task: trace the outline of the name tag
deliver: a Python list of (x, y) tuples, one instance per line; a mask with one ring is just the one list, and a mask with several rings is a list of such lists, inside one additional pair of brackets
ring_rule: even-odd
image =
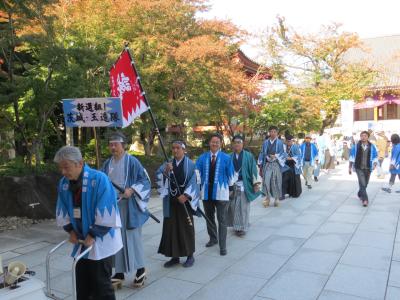
[(79, 208), (74, 208), (73, 211), (73, 217), (76, 219), (81, 219), (81, 209)]

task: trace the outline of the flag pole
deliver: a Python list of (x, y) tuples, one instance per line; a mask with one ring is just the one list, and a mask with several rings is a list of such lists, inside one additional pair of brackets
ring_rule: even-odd
[[(137, 76), (137, 80), (141, 91), (142, 91), (142, 95), (146, 105), (147, 105), (154, 128), (155, 131), (159, 139), (159, 142), (166, 162), (170, 161), (166, 152), (164, 144), (156, 121), (150, 105), (145, 92), (142, 86), (140, 77), (138, 73), (133, 59), (128, 46), (128, 45), (127, 41), (124, 46), (125, 50), (128, 54), (131, 60), (131, 63), (134, 70)], [(189, 226), (193, 226), (188, 210), (185, 204), (183, 203), (181, 204), (183, 205), (187, 219)], [(179, 187), (177, 180), (173, 171), (171, 171), (172, 177), (178, 189), (179, 194), (182, 194)]]
[(100, 168), (101, 162), (99, 146), (99, 141), (97, 133), (96, 127), (91, 127), (93, 128), (93, 132), (95, 141), (95, 148), (96, 160), (96, 164), (98, 171)]

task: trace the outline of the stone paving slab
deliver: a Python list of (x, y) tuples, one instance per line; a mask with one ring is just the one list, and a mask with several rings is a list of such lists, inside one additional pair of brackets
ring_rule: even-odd
[[(283, 200), (279, 207), (264, 208), (260, 202), (251, 203), (250, 228), (246, 236), (240, 238), (234, 235), (232, 230), (228, 230), (227, 256), (221, 257), (218, 246), (207, 248), (203, 247), (208, 240), (204, 218), (195, 218), (196, 245), (195, 264), (192, 268), (185, 269), (180, 265), (167, 270), (163, 265), (167, 258), (157, 253), (162, 226), (150, 219), (143, 228), (143, 237), (148, 279), (144, 288), (138, 290), (132, 287), (133, 274), (129, 274), (122, 289), (116, 292), (117, 299), (217, 299), (294, 300), (309, 299), (332, 300), (357, 300), (374, 299), (400, 300), (400, 237), (399, 230), (400, 195), (383, 193), (380, 189), (387, 180), (381, 180), (372, 175), (368, 190), (371, 204), (365, 209), (356, 197), (357, 187), (356, 176), (347, 175), (347, 166), (343, 164), (327, 175), (323, 174), (311, 190), (304, 189), (300, 198)], [(3, 257), (4, 264), (17, 260), (22, 261), (31, 269), (36, 271), (36, 278), (45, 280), (45, 258), (48, 251), (56, 244), (66, 238), (66, 234), (51, 221), (45, 221), (24, 231), (18, 230), (0, 234), (0, 253)], [(51, 282), (55, 294), (63, 299), (71, 299), (71, 269), (70, 246), (63, 246), (51, 260)], [(150, 209), (158, 218), (162, 218), (161, 199), (151, 198)]]
[(395, 287), (391, 286), (388, 286), (388, 287), (385, 300), (396, 300), (400, 299), (400, 288)]
[(321, 294), (318, 300), (365, 300), (368, 298), (365, 298), (349, 295), (331, 291), (327, 290), (324, 290)]
[(372, 248), (363, 246), (349, 245), (345, 251), (340, 261), (341, 264), (343, 264), (362, 267), (379, 270), (388, 271), (390, 266), (391, 260), (391, 250), (382, 249), (376, 248)]
[(313, 273), (295, 270), (283, 270), (273, 277), (264, 288), (259, 291), (258, 295), (268, 297), (272, 299), (286, 299), (309, 300), (316, 299), (323, 288), (329, 276)]
[(325, 289), (346, 294), (363, 297), (369, 299), (384, 299), (387, 282), (387, 272), (382, 271), (338, 264), (330, 277)]
[(224, 300), (228, 299), (233, 300), (240, 300), (251, 299), (262, 286), (266, 283), (265, 279), (246, 276), (244, 272), (243, 275), (236, 274), (232, 274), (227, 272), (223, 272), (216, 278), (208, 284), (202, 288), (189, 298), (191, 300), (202, 300), (207, 299), (220, 300)]
[(350, 245), (356, 245), (377, 248), (389, 249), (389, 250), (393, 249), (393, 244), (394, 234), (392, 233), (385, 233), (366, 231), (361, 230), (357, 230), (357, 231), (353, 236), (350, 242)]
[(337, 264), (341, 256), (340, 253), (325, 251), (320, 251), (302, 248), (288, 261), (288, 266), (294, 269), (326, 275), (330, 275)]
[(305, 239), (289, 237), (277, 235), (272, 235), (254, 249), (254, 251), (258, 252), (269, 253), (286, 256), (290, 256), (294, 254), (301, 246), (304, 243)]
[(243, 274), (247, 276), (250, 276), (258, 278), (268, 279), (272, 277), (286, 262), (288, 260), (288, 256), (283, 256), (267, 253), (252, 252), (242, 258), (227, 270), (230, 273), (238, 274), (239, 275)]

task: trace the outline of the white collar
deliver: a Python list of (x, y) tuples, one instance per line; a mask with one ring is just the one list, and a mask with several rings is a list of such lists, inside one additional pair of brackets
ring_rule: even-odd
[(174, 159), (176, 163), (176, 166), (180, 166), (179, 165), (184, 159), (184, 155), (182, 159), (178, 161), (179, 160), (175, 160), (177, 159), (175, 157)]
[(111, 160), (115, 162), (116, 163), (120, 162), (123, 158), (124, 160), (124, 158), (126, 154), (125, 150), (123, 154), (119, 159), (116, 159), (113, 155)]
[(216, 153), (212, 153), (210, 150), (210, 156), (211, 158), (214, 154), (216, 158), (217, 158), (220, 151), (219, 149)]
[(269, 140), (271, 144), (275, 142), (277, 140), (277, 136), (274, 140), (271, 140), (269, 137), (268, 140)]
[(239, 153), (239, 154), (235, 152), (234, 152), (236, 159), (238, 159), (240, 155), (243, 150)]

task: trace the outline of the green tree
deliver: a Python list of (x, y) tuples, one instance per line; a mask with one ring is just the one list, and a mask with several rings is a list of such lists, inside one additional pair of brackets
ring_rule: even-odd
[(346, 52), (352, 48), (362, 48), (362, 42), (355, 33), (341, 32), (339, 24), (333, 24), (325, 27), (316, 34), (301, 34), (286, 25), (284, 18), (278, 18), (278, 24), (270, 30), (265, 39), (266, 43), (266, 50), (271, 60), (273, 71), (276, 78), (280, 78), (293, 95), (300, 99), (304, 106), (313, 114), (323, 114), (320, 130), (321, 133), (325, 128), (334, 124), (340, 111), (340, 100), (351, 99), (359, 101), (364, 98), (368, 86), (373, 80), (375, 72), (361, 63), (352, 63), (346, 60)]
[(259, 134), (265, 134), (269, 126), (273, 125), (278, 126), (280, 132), (289, 132), (292, 134), (296, 134), (303, 131), (307, 131), (308, 132), (320, 128), (321, 124), (321, 120), (318, 114), (312, 114), (304, 105), (300, 97), (292, 94), (290, 90), (286, 90), (284, 91), (272, 92), (263, 98), (262, 101), (263, 107), (259, 113), (254, 116), (252, 126)]

